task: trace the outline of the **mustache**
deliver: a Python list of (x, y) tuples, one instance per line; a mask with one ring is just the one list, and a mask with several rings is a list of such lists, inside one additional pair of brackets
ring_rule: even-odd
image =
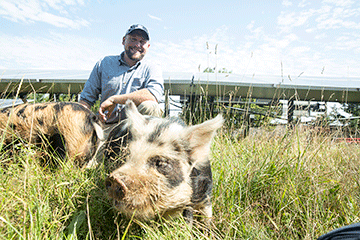
[(129, 47), (129, 50), (136, 50), (140, 52), (140, 53), (144, 52), (144, 49), (136, 47)]

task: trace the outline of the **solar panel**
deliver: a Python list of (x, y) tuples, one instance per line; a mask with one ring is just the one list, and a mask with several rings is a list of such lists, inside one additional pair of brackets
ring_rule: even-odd
[[(244, 75), (220, 73), (196, 73), (164, 72), (164, 87), (170, 91), (170, 94), (183, 96), (204, 94), (204, 90), (208, 96), (225, 97), (231, 95), (235, 97), (246, 98), (279, 99), (289, 99), (293, 96), (298, 100), (353, 102), (360, 102), (360, 78), (346, 77), (348, 78), (319, 76), (314, 77), (301, 75), (296, 77), (287, 76), (253, 75)], [(36, 91), (38, 93), (66, 93), (77, 94), (82, 91), (83, 86), (90, 74), (91, 70), (0, 70), (0, 93), (24, 93)]]

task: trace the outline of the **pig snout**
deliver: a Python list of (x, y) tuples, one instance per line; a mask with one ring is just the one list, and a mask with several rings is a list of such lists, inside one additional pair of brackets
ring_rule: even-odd
[(108, 192), (109, 196), (115, 200), (120, 200), (124, 198), (128, 189), (125, 184), (124, 179), (120, 177), (110, 176), (105, 181), (105, 185)]

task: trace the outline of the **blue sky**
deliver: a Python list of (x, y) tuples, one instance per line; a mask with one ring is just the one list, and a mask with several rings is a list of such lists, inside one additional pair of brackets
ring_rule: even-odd
[(135, 23), (141, 23), (149, 29), (151, 37), (151, 46), (146, 57), (161, 64), (164, 72), (197, 72), (209, 67), (225, 68), (239, 74), (300, 76), (360, 77), (360, 1), (354, 0), (293, 1), (289, 0), (270, 1), (266, 0), (259, 1), (201, 1), (185, 0), (181, 1), (99, 0), (91, 1), (83, 0), (0, 0), (0, 69), (54, 69), (91, 70), (97, 60), (106, 55), (117, 55), (124, 49), (121, 44), (122, 38), (128, 27)]

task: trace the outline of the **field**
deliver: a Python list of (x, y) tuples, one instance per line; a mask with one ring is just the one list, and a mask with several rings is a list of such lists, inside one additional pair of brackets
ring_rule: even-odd
[(12, 155), (5, 150), (0, 151), (0, 239), (314, 239), (333, 229), (356, 222), (360, 222), (360, 176), (359, 171), (360, 149), (358, 144), (334, 141), (332, 133), (322, 132), (321, 130), (297, 126), (292, 129), (270, 129), (263, 127), (251, 132), (246, 138), (235, 136), (223, 129), (219, 132), (212, 145), (212, 162), (214, 182), (213, 199), (214, 225), (207, 231), (199, 224), (190, 228), (183, 219), (163, 220), (145, 223), (124, 219), (115, 212), (105, 194), (104, 180), (107, 174), (106, 167), (102, 166), (96, 169), (82, 170), (72, 165), (70, 160), (63, 162), (59, 159), (59, 167), (55, 169), (43, 167), (33, 149), (22, 145), (17, 147), (16, 154)]

